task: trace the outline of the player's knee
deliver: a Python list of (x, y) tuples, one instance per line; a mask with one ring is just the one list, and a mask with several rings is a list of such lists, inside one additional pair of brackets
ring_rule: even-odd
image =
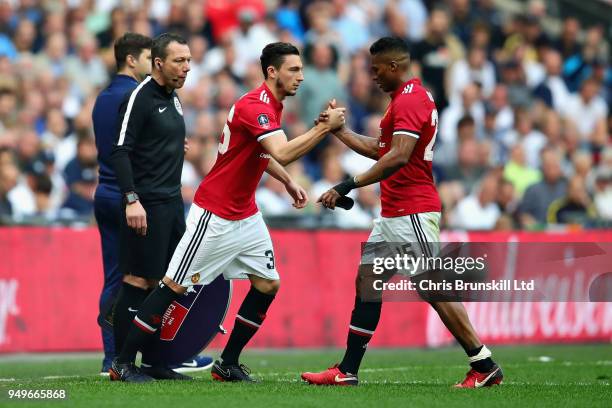
[(279, 291), (280, 287), (280, 280), (259, 280), (256, 285), (255, 283), (254, 285), (257, 290), (265, 294), (270, 295), (274, 295)]
[(270, 287), (270, 294), (275, 294), (279, 291), (280, 287), (280, 280), (274, 280), (276, 281), (272, 281)]
[(187, 288), (182, 286), (174, 281), (170, 278), (166, 276), (165, 275), (163, 279), (162, 280), (163, 283), (176, 293), (180, 295), (185, 293), (187, 290)]

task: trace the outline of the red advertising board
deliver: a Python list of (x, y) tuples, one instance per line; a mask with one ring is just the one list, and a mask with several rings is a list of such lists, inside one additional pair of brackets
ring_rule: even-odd
[[(102, 283), (102, 273), (99, 237), (96, 229), (40, 228), (0, 228), (0, 353), (16, 352), (101, 350), (100, 333), (96, 322), (99, 295)], [(354, 281), (360, 254), (360, 243), (367, 238), (367, 231), (298, 231), (278, 230), (272, 232), (278, 269), (282, 278), (281, 288), (264, 324), (251, 343), (250, 347), (327, 347), (344, 345), (354, 297)], [(467, 303), (466, 307), (483, 340), (489, 344), (553, 343), (572, 342), (612, 342), (612, 303), (564, 302), (523, 302), (519, 303)], [(403, 347), (408, 346), (432, 347), (450, 344), (452, 339), (429, 304), (419, 302), (390, 302), (383, 305), (383, 315), (371, 346)], [(568, 233), (444, 233), (442, 241), (517, 242), (612, 242), (612, 230)], [(237, 282), (234, 286), (233, 300), (224, 326), (231, 330), (235, 314), (248, 288), (248, 282)], [(223, 336), (219, 336), (211, 345), (217, 348), (225, 343)]]

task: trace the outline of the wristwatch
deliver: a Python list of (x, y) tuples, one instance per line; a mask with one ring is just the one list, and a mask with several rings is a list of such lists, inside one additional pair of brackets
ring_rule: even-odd
[(128, 205), (136, 202), (139, 201), (139, 197), (136, 192), (132, 191), (131, 192), (127, 192), (125, 195), (126, 202)]

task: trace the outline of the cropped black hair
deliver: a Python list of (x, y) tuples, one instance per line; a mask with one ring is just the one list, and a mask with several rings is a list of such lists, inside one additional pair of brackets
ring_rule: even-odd
[(299, 50), (293, 44), (282, 42), (274, 42), (276, 43), (271, 43), (265, 46), (260, 57), (261, 65), (265, 80), (268, 78), (267, 67), (272, 66), (278, 70), (283, 63), (286, 55), (300, 55)]
[(183, 45), (187, 44), (185, 38), (178, 34), (174, 33), (164, 33), (159, 35), (153, 39), (153, 45), (151, 50), (152, 62), (155, 58), (159, 58), (164, 61), (168, 54), (168, 45), (173, 42), (176, 42)]
[(152, 48), (153, 40), (146, 36), (137, 33), (127, 32), (115, 41), (114, 48), (114, 52), (117, 70), (119, 71), (125, 67), (127, 55), (131, 55), (138, 60), (143, 50)]
[(395, 52), (404, 54), (409, 57), (409, 48), (407, 43), (402, 39), (398, 37), (383, 37), (378, 40), (371, 45), (370, 50), (370, 54), (373, 55), (390, 52)]

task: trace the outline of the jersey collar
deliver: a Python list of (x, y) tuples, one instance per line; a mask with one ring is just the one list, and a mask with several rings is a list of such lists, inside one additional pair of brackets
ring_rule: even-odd
[(408, 85), (413, 84), (421, 85), (421, 83), (420, 79), (416, 78), (412, 78), (403, 84), (391, 94), (391, 99), (395, 99), (397, 96), (401, 94)]
[(150, 75), (151, 80), (149, 81), (158, 91), (161, 94), (168, 98), (170, 98), (175, 95), (174, 94), (175, 90), (173, 90), (169, 93), (166, 88), (166, 87), (161, 85), (151, 76)]
[(135, 84), (138, 84), (138, 81), (134, 78), (130, 76), (122, 74), (117, 74), (115, 78), (117, 79), (115, 80), (122, 81), (131, 82)]
[(283, 108), (283, 104), (277, 100), (265, 82), (264, 82), (260, 88), (266, 91), (273, 107), (278, 110), (282, 110)]

